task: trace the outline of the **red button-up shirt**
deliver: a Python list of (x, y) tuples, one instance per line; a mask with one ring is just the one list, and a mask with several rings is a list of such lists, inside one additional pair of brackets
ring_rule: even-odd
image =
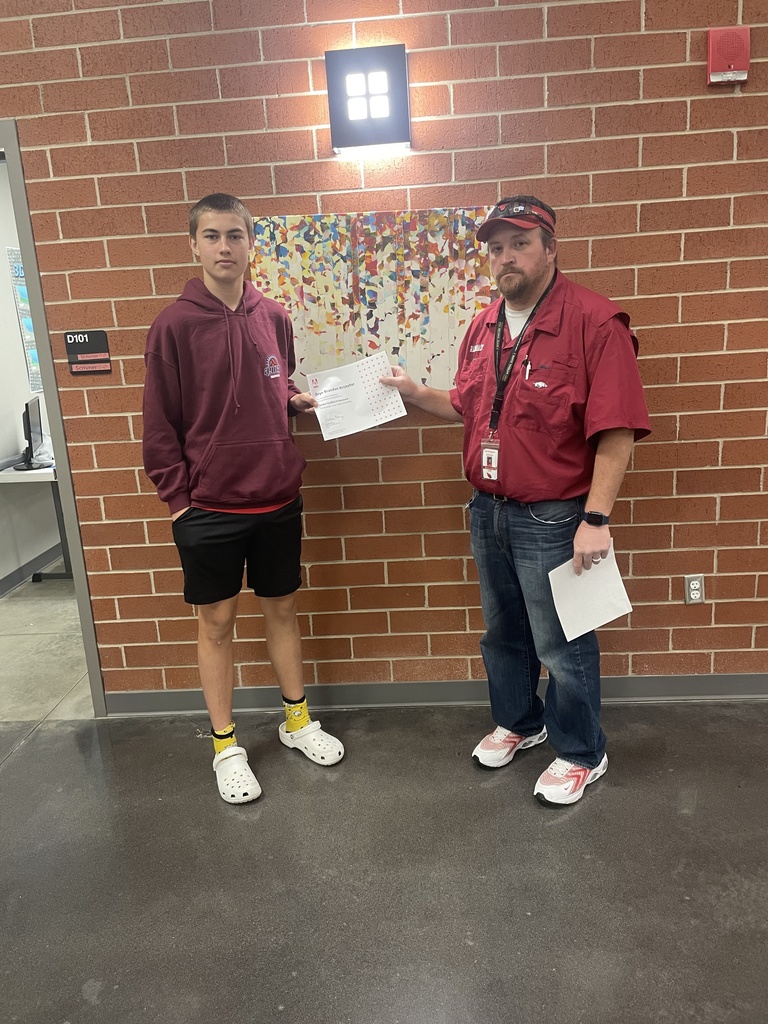
[[(494, 337), (497, 318), (504, 315), (502, 298), (473, 320), (460, 347), (458, 368), (450, 398), (455, 409), (463, 416), (465, 428), (463, 454), (466, 477), (475, 488), (526, 502), (570, 498), (587, 494), (593, 475), (596, 435), (605, 429), (633, 428), (636, 440), (651, 432), (636, 356), (639, 344), (629, 328), (629, 317), (609, 299), (576, 284), (557, 271), (557, 280), (528, 327), (505, 393), (497, 434), (499, 441), (498, 480), (483, 480), (481, 464), (482, 441), (488, 436), (491, 408), (496, 390), (494, 363)], [(501, 367), (505, 366), (513, 341), (505, 323)]]

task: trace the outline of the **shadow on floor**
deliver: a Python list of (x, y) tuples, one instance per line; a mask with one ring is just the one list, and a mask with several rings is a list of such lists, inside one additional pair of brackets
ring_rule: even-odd
[(755, 1024), (765, 1019), (768, 807), (763, 750), (768, 704), (609, 707), (604, 711), (611, 766), (577, 806), (557, 811), (543, 808), (532, 797), (533, 783), (553, 755), (546, 745), (521, 753), (509, 767), (490, 773), (475, 768), (468, 754), (490, 722), (483, 708), (325, 712), (323, 723), (343, 738), (349, 755), (338, 767), (322, 768), (278, 744), (276, 716), (241, 714), (237, 733), (249, 752), (265, 794), (256, 804), (231, 807), (216, 795), (205, 716), (40, 724), (0, 768), (2, 833), (4, 1020), (26, 1024), (80, 1024), (91, 1020), (131, 1024), (208, 1024), (223, 1017), (253, 1024), (622, 1024)]

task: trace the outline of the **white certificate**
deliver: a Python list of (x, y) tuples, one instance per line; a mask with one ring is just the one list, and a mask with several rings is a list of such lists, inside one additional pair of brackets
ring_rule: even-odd
[(619, 572), (612, 544), (608, 556), (588, 570), (583, 570), (580, 576), (575, 575), (572, 559), (548, 573), (556, 609), (567, 640), (570, 641), (631, 611), (632, 607)]
[(309, 393), (318, 401), (316, 412), (324, 439), (329, 440), (349, 435), (405, 415), (406, 411), (399, 392), (396, 388), (381, 384), (379, 378), (391, 375), (390, 363), (385, 352), (379, 352), (348, 365), (308, 374)]

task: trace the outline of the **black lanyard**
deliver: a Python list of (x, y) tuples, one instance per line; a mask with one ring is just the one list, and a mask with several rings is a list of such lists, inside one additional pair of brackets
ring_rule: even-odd
[(505, 391), (510, 379), (526, 332), (537, 311), (553, 287), (557, 276), (557, 270), (553, 276), (547, 287), (536, 303), (520, 331), (503, 371), (501, 369), (501, 361), (504, 327), (506, 319), (505, 305), (502, 301), (495, 329), (494, 354), (494, 367), (496, 378), (496, 392), (493, 402), (489, 426), (490, 433), (495, 433), (497, 429)]

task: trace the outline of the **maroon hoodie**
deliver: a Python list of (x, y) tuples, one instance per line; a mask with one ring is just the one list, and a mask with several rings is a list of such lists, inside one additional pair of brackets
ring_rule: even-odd
[(158, 315), (148, 334), (145, 363), (143, 458), (145, 470), (172, 514), (190, 505), (226, 509), (256, 508), (290, 501), (298, 495), (305, 461), (294, 443), (289, 427), (289, 398), (300, 392), (291, 379), (295, 364), (292, 326), (287, 313), (278, 303), (262, 295), (251, 283), (245, 281), (242, 301), (234, 313), (197, 279), (188, 281), (180, 298)]

